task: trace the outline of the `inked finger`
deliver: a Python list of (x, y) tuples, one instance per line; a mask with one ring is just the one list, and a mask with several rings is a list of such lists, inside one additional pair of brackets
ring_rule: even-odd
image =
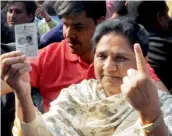
[(143, 74), (147, 74), (146, 66), (145, 61), (145, 59), (143, 55), (142, 50), (139, 44), (137, 42), (134, 46), (134, 48), (136, 59), (137, 70)]

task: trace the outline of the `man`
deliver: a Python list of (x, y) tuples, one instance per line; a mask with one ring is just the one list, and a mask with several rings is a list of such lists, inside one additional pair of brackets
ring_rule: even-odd
[(39, 89), (41, 94), (43, 98), (44, 106), (45, 111), (47, 111), (49, 107), (49, 103), (55, 99), (59, 94), (61, 89), (67, 87), (72, 84), (78, 83), (84, 79), (94, 78), (94, 69), (92, 64), (94, 55), (94, 50), (91, 41), (97, 22), (98, 23), (104, 19), (106, 14), (106, 6), (105, 1), (57, 1), (55, 5), (55, 9), (58, 14), (58, 17), (62, 19), (63, 25), (63, 34), (66, 39), (59, 43), (54, 43), (40, 50), (38, 57), (35, 59), (30, 59), (29, 61), (32, 66), (32, 70), (30, 73), (31, 81), (31, 85)]
[[(9, 1), (7, 4), (7, 24), (12, 27), (14, 27), (14, 25), (19, 24), (34, 22), (34, 20), (37, 24), (39, 29), (39, 34), (41, 34), (45, 32), (46, 31), (51, 30), (49, 29), (53, 27), (58, 23), (52, 19), (51, 18), (45, 10), (39, 7), (38, 9), (37, 6), (36, 1)], [(41, 15), (45, 20), (44, 24), (43, 22), (43, 27), (40, 27), (40, 25), (38, 19), (35, 20), (35, 14), (37, 10), (37, 13), (41, 14)], [(45, 27), (47, 28), (44, 28)]]
[(19, 24), (27, 23), (32, 22), (34, 21), (36, 9), (37, 8), (36, 3), (35, 1), (9, 1), (7, 4), (7, 24), (12, 27), (14, 27), (14, 25)]
[(145, 27), (149, 34), (149, 45), (150, 43), (148, 55), (149, 59), (149, 64), (154, 68), (155, 72), (162, 81), (166, 86), (168, 90), (172, 90), (172, 83), (171, 85), (172, 77), (172, 71), (171, 73), (172, 65), (171, 61), (172, 55), (172, 20), (170, 20), (168, 13), (168, 7), (165, 1), (138, 1), (140, 2), (132, 1), (128, 1), (128, 6), (129, 10), (128, 11), (130, 15), (133, 15), (137, 22), (141, 24)]

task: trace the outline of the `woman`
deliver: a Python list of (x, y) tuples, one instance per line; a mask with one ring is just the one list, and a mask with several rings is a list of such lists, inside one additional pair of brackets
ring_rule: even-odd
[[(60, 95), (51, 105), (50, 111), (41, 116), (35, 109), (30, 94), (30, 88), (28, 72), (31, 68), (25, 61), (26, 58), (19, 52), (15, 52), (1, 57), (2, 66), (1, 77), (4, 80), (15, 90), (15, 94), (18, 99), (16, 103), (17, 107), (16, 114), (18, 118), (15, 122), (15, 126), (13, 130), (14, 135), (21, 135), (20, 123), (23, 132), (25, 135), (34, 136), (57, 136), (61, 135), (84, 136), (129, 136), (140, 136), (144, 135), (148, 136), (152, 135), (161, 136), (168, 136), (172, 131), (172, 127), (170, 119), (172, 119), (172, 104), (171, 106), (172, 96), (163, 92), (159, 92), (159, 97), (155, 86), (148, 75), (146, 69), (144, 56), (146, 56), (148, 47), (148, 37), (143, 27), (136, 24), (131, 20), (120, 21), (118, 19), (102, 22), (96, 29), (93, 39), (93, 44), (96, 46), (94, 62), (95, 72), (97, 80), (83, 80), (80, 84), (72, 85), (68, 88), (62, 90)], [(162, 113), (160, 108), (161, 103)]]

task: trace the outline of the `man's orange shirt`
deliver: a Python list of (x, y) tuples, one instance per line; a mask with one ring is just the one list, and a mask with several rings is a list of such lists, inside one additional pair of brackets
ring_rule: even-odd
[[(29, 61), (32, 67), (32, 71), (30, 72), (31, 82), (31, 86), (34, 87), (38, 88), (40, 92), (43, 99), (43, 104), (45, 112), (46, 111), (48, 111), (51, 102), (57, 98), (61, 90), (71, 85), (72, 84), (76, 84), (81, 82), (81, 80), (94, 78), (95, 80), (94, 69), (93, 64), (89, 65), (83, 60), (82, 60), (80, 56), (71, 53), (69, 48), (65, 40), (61, 41), (63, 42), (57, 43), (53, 43), (49, 45), (41, 50), (40, 50), (39, 54), (37, 58), (29, 59)], [(153, 69), (147, 63), (147, 67), (150, 75), (153, 79), (155, 81), (159, 81), (159, 79), (155, 74)]]
[(48, 111), (49, 105), (53, 100), (57, 98), (61, 90), (71, 85), (71, 84), (75, 84), (79, 83), (84, 79), (88, 79), (95, 78), (93, 65), (92, 64), (90, 65), (88, 64), (77, 55), (71, 53), (69, 48), (67, 45), (65, 40), (61, 41), (63, 42), (57, 43), (53, 43), (49, 45), (41, 50), (40, 50), (39, 54), (37, 58), (29, 59), (29, 61), (32, 67), (32, 71), (30, 72), (31, 82), (31, 86), (34, 87), (38, 88), (40, 92), (43, 99), (43, 104), (45, 112), (46, 111)]

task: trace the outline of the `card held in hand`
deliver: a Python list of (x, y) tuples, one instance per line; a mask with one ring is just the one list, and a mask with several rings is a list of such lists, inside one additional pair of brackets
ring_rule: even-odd
[(23, 24), (15, 25), (15, 36), (16, 46), (16, 50), (20, 50), (23, 54), (24, 55), (30, 57), (36, 57), (38, 52), (38, 45), (37, 32), (37, 28), (35, 23), (25, 23), (27, 24)]

